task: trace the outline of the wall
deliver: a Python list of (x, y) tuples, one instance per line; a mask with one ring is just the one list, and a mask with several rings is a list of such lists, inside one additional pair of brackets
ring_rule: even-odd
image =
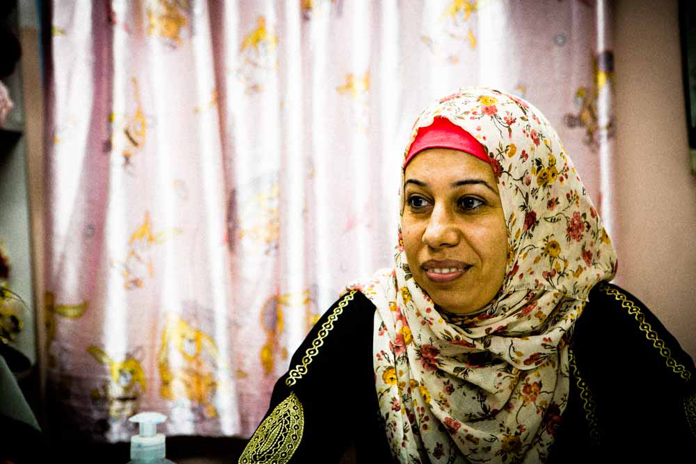
[[(32, 267), (29, 196), (27, 184), (27, 166), (26, 107), (23, 95), (23, 62), (19, 62), (12, 75), (4, 79), (14, 105), (5, 122), (5, 128), (19, 135), (16, 144), (4, 144), (0, 150), (0, 241), (4, 242), (8, 251), (11, 267), (9, 282), (10, 289), (20, 296), (27, 306), (27, 312), (20, 315), (23, 327), (14, 345), (34, 363), (36, 358), (34, 320), (31, 313), (35, 310)], [(14, 33), (18, 32), (19, 11), (15, 10), (9, 17), (9, 22)]]
[(619, 254), (619, 284), (640, 298), (662, 321), (692, 356), (696, 358), (696, 224), (696, 175), (691, 173), (686, 129), (678, 21), (677, 0), (620, 0), (615, 2), (614, 54), (615, 58), (615, 105), (617, 125), (616, 142), (616, 206), (619, 213), (616, 240)]

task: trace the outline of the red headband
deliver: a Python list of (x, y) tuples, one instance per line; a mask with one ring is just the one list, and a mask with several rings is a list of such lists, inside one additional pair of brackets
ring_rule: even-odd
[(432, 148), (447, 148), (462, 151), (470, 154), (490, 164), (490, 159), (489, 159), (482, 144), (466, 131), (460, 127), (454, 124), (444, 117), (437, 116), (431, 125), (419, 128), (417, 136), (411, 145), (407, 156), (402, 168), (405, 168), (414, 156), (424, 150)]

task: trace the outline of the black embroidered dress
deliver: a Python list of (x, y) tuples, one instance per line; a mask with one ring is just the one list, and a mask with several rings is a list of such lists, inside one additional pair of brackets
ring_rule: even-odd
[[(568, 404), (560, 420), (546, 425), (555, 429), (555, 441), (550, 451), (549, 463), (597, 462), (696, 462), (696, 374), (693, 361), (653, 314), (635, 297), (613, 284), (601, 283), (593, 289), (584, 312), (576, 324), (570, 351), (570, 387)], [(375, 306), (362, 294), (355, 291), (341, 297), (322, 317), (293, 356), (289, 370), (276, 384), (267, 415), (247, 445), (239, 463), (335, 463), (340, 461), (347, 448), (353, 446), (357, 463), (384, 463), (392, 461), (381, 418), (374, 382), (372, 343)]]

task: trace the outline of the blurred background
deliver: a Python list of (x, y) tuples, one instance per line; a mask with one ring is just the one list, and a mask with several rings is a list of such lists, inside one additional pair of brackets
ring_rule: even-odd
[[(168, 457), (178, 462), (209, 463), (233, 461), (266, 412), (274, 381), (288, 369), (289, 358), (314, 323), (348, 284), (390, 264), (398, 217), (399, 164), (414, 120), (427, 104), (464, 86), (486, 85), (515, 94), (538, 106), (556, 128), (604, 220), (619, 255), (618, 284), (639, 298), (655, 313), (691, 356), (696, 358), (696, 242), (696, 178), (690, 144), (689, 29), (688, 7), (675, 0), (484, 0), (380, 1), (316, 0), (219, 2), (210, 0), (4, 1), (0, 45), (0, 388), (3, 394), (1, 413), (22, 447), (45, 438), (55, 458), (127, 463), (129, 438), (136, 431), (127, 418), (144, 410), (167, 414)], [(39, 459), (18, 451), (15, 461)]]

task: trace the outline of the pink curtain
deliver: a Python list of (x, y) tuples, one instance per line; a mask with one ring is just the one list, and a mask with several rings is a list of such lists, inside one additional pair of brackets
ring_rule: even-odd
[[(422, 2), (321, 0), (208, 2), (193, 0), (166, 0), (93, 2), (61, 1), (52, 3), (52, 38), (46, 51), (48, 84), (45, 303), (41, 360), (51, 432), (62, 437), (85, 436), (104, 441), (128, 440), (133, 430), (126, 419), (138, 411), (157, 410), (169, 416), (163, 431), (170, 435), (249, 435), (263, 417), (274, 381), (287, 369), (289, 358), (319, 315), (335, 300), (346, 284), (390, 263), (397, 218), (399, 163), (409, 130), (420, 110), (432, 100), (463, 86), (488, 85), (515, 93), (535, 103), (556, 126), (596, 203), (601, 202), (601, 187), (611, 171), (611, 102), (612, 58), (607, 7), (602, 2), (574, 0), (477, 1), (449, 0)], [(606, 201), (601, 204), (611, 228), (611, 212)]]

